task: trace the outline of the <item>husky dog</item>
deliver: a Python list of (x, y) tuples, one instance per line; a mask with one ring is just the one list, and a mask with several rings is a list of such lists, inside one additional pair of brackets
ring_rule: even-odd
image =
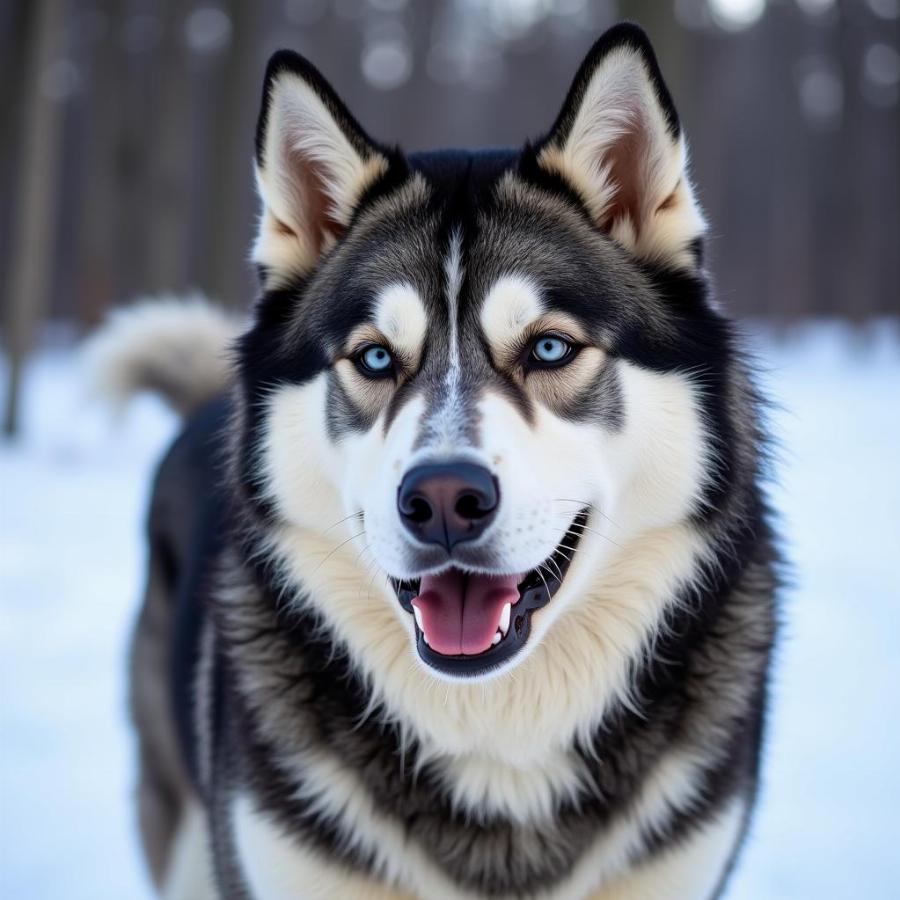
[(650, 45), (640, 28), (623, 24), (602, 35), (580, 68), (555, 122), (543, 138), (514, 151), (402, 153), (370, 139), (313, 65), (291, 51), (274, 54), (266, 73), (254, 156), (262, 211), (254, 252), (262, 289), (246, 330), (196, 303), (128, 313), (100, 339), (104, 379), (116, 391), (156, 387), (189, 418), (158, 473), (149, 521), (149, 584), (133, 650), (133, 707), (141, 737), (140, 813), (145, 847), (157, 885), (170, 898), (494, 898), (704, 900), (720, 896), (745, 832), (756, 792), (768, 670), (774, 632), (777, 559), (761, 484), (765, 463), (758, 398), (733, 329), (711, 296), (703, 261), (704, 221), (688, 179), (686, 141)]

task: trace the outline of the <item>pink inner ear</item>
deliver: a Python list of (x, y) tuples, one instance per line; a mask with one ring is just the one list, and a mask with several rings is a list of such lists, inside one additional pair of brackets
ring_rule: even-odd
[(618, 221), (626, 215), (632, 223), (637, 238), (640, 234), (646, 201), (645, 192), (652, 188), (645, 183), (647, 172), (646, 159), (649, 147), (644, 123), (636, 119), (631, 129), (617, 139), (604, 155), (604, 162), (609, 166), (610, 178), (617, 188), (612, 200), (604, 211), (602, 220), (598, 223), (603, 230), (610, 231)]
[(329, 199), (324, 188), (326, 174), (323, 165), (295, 152), (292, 157), (292, 162), (304, 199), (305, 226), (307, 230), (307, 235), (313, 244), (317, 255), (321, 253), (327, 234), (339, 238), (345, 228), (331, 215)]

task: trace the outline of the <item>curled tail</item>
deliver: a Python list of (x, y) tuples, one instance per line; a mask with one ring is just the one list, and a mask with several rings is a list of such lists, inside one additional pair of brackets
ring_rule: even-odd
[(158, 393), (181, 415), (186, 416), (225, 390), (234, 376), (230, 349), (241, 328), (241, 321), (201, 297), (186, 299), (170, 298), (144, 301), (114, 313), (85, 346), (86, 361), (92, 388), (118, 406), (123, 406), (136, 392), (147, 391)]

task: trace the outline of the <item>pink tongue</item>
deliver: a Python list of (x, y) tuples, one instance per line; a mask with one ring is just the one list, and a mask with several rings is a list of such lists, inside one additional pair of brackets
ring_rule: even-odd
[(506, 603), (515, 604), (519, 598), (517, 586), (522, 576), (514, 575), (494, 576), (470, 574), (466, 575), (456, 570), (449, 570), (439, 575), (422, 576), (420, 594), (411, 602), (421, 613), (426, 640), (433, 650), (444, 655), (474, 655), (489, 649), (498, 630), (502, 611)]

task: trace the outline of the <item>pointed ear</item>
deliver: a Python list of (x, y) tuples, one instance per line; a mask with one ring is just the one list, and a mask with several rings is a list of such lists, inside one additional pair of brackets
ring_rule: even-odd
[(256, 180), (264, 208), (252, 254), (267, 287), (285, 283), (293, 276), (306, 274), (317, 262), (321, 254), (343, 235), (363, 194), (388, 171), (388, 157), (365, 133), (326, 81), (306, 59), (291, 51), (279, 51), (271, 57), (267, 68), (256, 137)]
[(646, 34), (636, 25), (624, 24), (610, 29), (598, 40), (582, 64), (554, 126), (538, 148), (538, 166), (562, 178), (578, 193), (597, 225), (641, 259), (688, 268), (697, 267), (697, 241), (706, 226), (688, 179), (686, 146), (675, 109)]

